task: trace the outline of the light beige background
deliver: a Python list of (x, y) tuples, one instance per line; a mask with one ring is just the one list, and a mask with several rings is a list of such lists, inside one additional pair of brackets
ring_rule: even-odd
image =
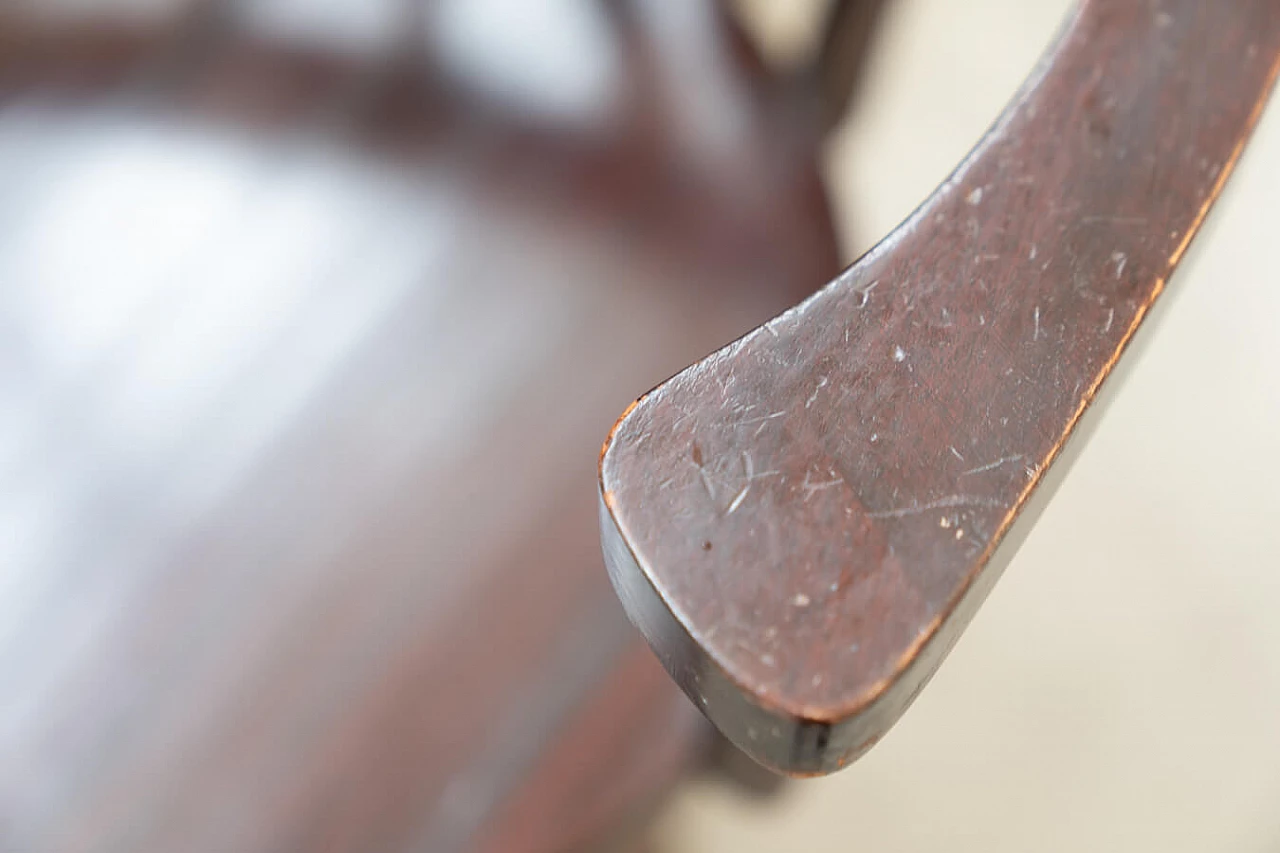
[[(665, 853), (777, 851), (1280, 851), (1280, 459), (1280, 106), (1278, 102), (1265, 117), (1239, 169), (1165, 298), (1175, 300), (1075, 468), (982, 611), (931, 685), (888, 737), (853, 768), (828, 779), (792, 784), (776, 800), (761, 803), (708, 783), (690, 783), (658, 822), (653, 845)], [(1062, 0), (900, 0), (891, 6), (861, 110), (831, 145), (829, 170), (852, 257), (889, 230), (937, 184), (984, 130), (1047, 45), (1069, 6)], [(786, 36), (787, 3), (754, 4), (761, 19)]]

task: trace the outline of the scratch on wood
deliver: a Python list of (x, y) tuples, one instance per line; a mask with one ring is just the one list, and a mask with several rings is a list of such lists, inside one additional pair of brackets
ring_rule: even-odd
[(886, 510), (867, 512), (867, 518), (902, 518), (944, 508), (977, 507), (992, 508), (1003, 507), (1002, 503), (994, 499), (979, 496), (956, 494), (922, 504), (915, 504), (905, 507)]
[(745, 419), (740, 421), (736, 422), (735, 426), (744, 426), (764, 422), (782, 417), (786, 414), (786, 410), (781, 410), (768, 415)]
[(1034, 322), (1033, 341), (1039, 340), (1041, 331), (1040, 326), (1040, 307), (1037, 305), (1034, 310)]
[(815, 492), (822, 491), (843, 484), (843, 479), (839, 477), (831, 480), (815, 483), (810, 480), (808, 472), (805, 477), (801, 487), (804, 492), (804, 501), (807, 502)]
[(1114, 308), (1109, 309), (1109, 310), (1107, 319), (1103, 329), (1102, 328), (1103, 333), (1109, 332), (1112, 327), (1114, 319)]
[(711, 480), (705, 469), (699, 468), (699, 474), (704, 487), (707, 492), (710, 499), (714, 502), (716, 498), (715, 490)]
[(821, 377), (814, 390), (806, 402), (805, 407), (807, 409), (815, 402), (822, 388), (828, 384), (829, 379), (825, 376)]
[(744, 450), (742, 454), (744, 475), (744, 479), (748, 482), (770, 476), (777, 476), (783, 472), (776, 470), (769, 470), (757, 472), (754, 468), (754, 461), (748, 452)]
[(873, 281), (864, 287), (858, 289), (854, 292), (859, 295), (860, 299), (858, 306), (860, 308), (867, 305), (871, 293), (879, 283), (879, 279)]
[(709, 475), (702, 464), (702, 459), (700, 451), (695, 444), (694, 451), (694, 455), (691, 462), (699, 472), (700, 478), (711, 501), (714, 503), (716, 499), (715, 489)]
[(1023, 454), (1016, 454), (1001, 458), (993, 462), (964, 471), (960, 476), (966, 476), (981, 473), (995, 469), (1007, 463), (1023, 459)]
[(964, 461), (964, 457), (954, 446), (950, 446), (950, 451), (958, 460)]
[(1139, 225), (1143, 226), (1147, 224), (1147, 218), (1139, 216), (1125, 216), (1100, 214), (1101, 215), (1086, 215), (1081, 217), (1081, 221), (1086, 224), (1090, 224), (1103, 223), (1115, 225)]
[(1117, 279), (1121, 278), (1124, 269), (1127, 262), (1127, 255), (1122, 252), (1116, 251), (1111, 254), (1111, 261), (1116, 264), (1115, 275)]
[(751, 488), (750, 482), (737, 493), (737, 494), (730, 503), (725, 514), (732, 514), (741, 505)]

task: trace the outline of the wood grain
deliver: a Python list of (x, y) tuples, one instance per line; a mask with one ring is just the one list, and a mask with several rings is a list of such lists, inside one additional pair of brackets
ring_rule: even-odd
[(1079, 8), (1046, 59), (966, 161), (900, 228), (818, 294), (656, 388), (626, 412), (606, 442), (600, 465), (605, 556), (623, 603), (682, 687), (732, 741), (766, 765), (796, 775), (840, 769), (879, 739), (923, 687), (991, 587), (1048, 493), (1046, 476), (1064, 472), (1064, 451), (1151, 308), (1225, 182), (1261, 109), (1280, 60), (1280, 6), (1270, 0), (1193, 1), (1097, 0)]

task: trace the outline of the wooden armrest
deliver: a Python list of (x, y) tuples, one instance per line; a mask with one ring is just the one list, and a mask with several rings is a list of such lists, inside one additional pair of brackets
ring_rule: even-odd
[(678, 683), (731, 741), (773, 769), (798, 775), (832, 772), (868, 749), (902, 713), (932, 674), (997, 578), (1071, 454), (1101, 389), (1153, 306), (1235, 163), (1264, 102), (1280, 61), (1280, 5), (1273, 0), (1096, 0), (1079, 8), (1055, 46), (994, 127), (950, 178), (897, 230), (818, 294), (652, 390), (624, 414), (605, 443), (600, 464), (603, 540), (609, 571), (624, 605)]

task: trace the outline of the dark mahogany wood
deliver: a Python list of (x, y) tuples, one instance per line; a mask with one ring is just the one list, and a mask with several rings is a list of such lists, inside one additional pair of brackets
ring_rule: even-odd
[(858, 87), (864, 78), (864, 70), (879, 23), (888, 0), (836, 0), (829, 9), (823, 39), (813, 66), (818, 78), (817, 84), (825, 124), (832, 127), (845, 117), (858, 93)]
[(768, 766), (797, 775), (834, 771), (869, 748), (911, 703), (983, 599), (1033, 516), (1051, 465), (1061, 474), (1063, 451), (1152, 307), (1229, 174), (1257, 117), (1280, 63), (1280, 5), (1272, 0), (1095, 0), (1080, 7), (1045, 61), (985, 138), (939, 190), (893, 234), (819, 293), (648, 393), (622, 417), (601, 457), (602, 518), (607, 562), (620, 597), (678, 682), (732, 741)]
[(0, 851), (96, 851), (558, 851), (585, 844), (642, 814), (706, 753), (712, 731), (670, 681), (623, 613), (599, 564), (593, 448), (634, 388), (648, 386), (807, 294), (839, 270), (835, 237), (815, 161), (822, 130), (810, 103), (768, 74), (713, 2), (525, 4), (545, 31), (460, 22), (478, 3), (393, 0), (7, 4), (0, 11)]

